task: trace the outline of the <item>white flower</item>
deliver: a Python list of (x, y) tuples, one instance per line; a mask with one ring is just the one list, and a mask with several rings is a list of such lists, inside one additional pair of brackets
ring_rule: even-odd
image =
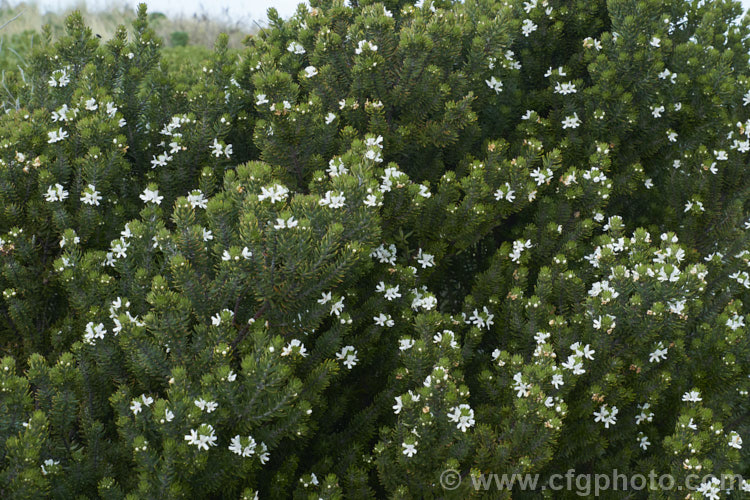
[(740, 328), (745, 326), (744, 320), (744, 316), (741, 316), (735, 313), (733, 317), (727, 320), (726, 325), (727, 326), (734, 331)]
[(56, 70), (51, 74), (50, 79), (47, 83), (52, 87), (63, 87), (67, 85), (70, 81), (69, 77), (67, 73), (66, 69), (59, 69), (61, 70)]
[(201, 398), (194, 401), (194, 404), (203, 411), (210, 413), (214, 411), (218, 407), (218, 403), (214, 402), (208, 402)]
[(336, 115), (334, 113), (330, 112), (326, 115), (325, 121), (326, 125), (327, 125), (331, 123), (336, 119)]
[(595, 418), (595, 422), (603, 422), (606, 428), (616, 423), (616, 416), (619, 411), (615, 405), (610, 409), (608, 409), (606, 404), (601, 406), (599, 412), (594, 413)]
[(319, 205), (323, 206), (327, 206), (331, 208), (340, 208), (344, 206), (345, 202), (345, 197), (342, 191), (338, 195), (334, 195), (332, 191), (327, 191), (324, 197), (319, 200)]
[(269, 198), (272, 204), (278, 201), (283, 202), (287, 198), (289, 191), (286, 187), (277, 184), (269, 188), (265, 187), (261, 187), (261, 194), (257, 196), (259, 201), (262, 201)]
[(52, 131), (48, 133), (49, 140), (47, 142), (51, 144), (62, 140), (68, 137), (68, 133), (60, 127), (57, 131)]
[(402, 445), (403, 449), (402, 453), (410, 458), (417, 453), (416, 446), (413, 444), (408, 444), (404, 442)]
[(555, 92), (563, 95), (567, 95), (572, 93), (576, 93), (577, 91), (573, 82), (563, 83), (557, 82), (555, 89)]
[(262, 465), (268, 462), (270, 458), (266, 444), (263, 442), (261, 442), (261, 446), (259, 454), (259, 458)]
[(46, 475), (50, 473), (51, 472), (46, 469), (46, 467), (51, 467), (59, 464), (60, 462), (56, 460), (50, 459), (46, 459), (42, 465), (40, 466), (42, 471), (42, 475)]
[(641, 413), (636, 416), (636, 425), (640, 425), (644, 421), (648, 422), (652, 422), (654, 416), (653, 412), (646, 412), (650, 407), (650, 403), (645, 403), (642, 405), (638, 405), (638, 408), (641, 409)]
[(403, 351), (410, 349), (414, 346), (416, 342), (413, 339), (409, 338), (399, 339), (399, 348), (402, 352)]
[(329, 161), (329, 167), (327, 171), (330, 177), (336, 177), (347, 174), (348, 170), (340, 157), (335, 157)]
[(342, 348), (340, 352), (336, 354), (337, 359), (342, 360), (344, 365), (349, 369), (350, 369), (355, 365), (358, 360), (357, 355), (357, 350), (353, 346), (349, 345)]
[(380, 312), (379, 316), (373, 317), (373, 321), (374, 320), (376, 325), (380, 326), (384, 326), (391, 327), (395, 324), (394, 320), (391, 317), (391, 315), (386, 315)]
[(578, 118), (577, 113), (573, 113), (575, 114), (572, 116), (565, 117), (565, 118), (562, 122), (562, 127), (563, 129), (572, 128), (577, 128), (581, 123), (580, 119)]
[(373, 194), (368, 194), (364, 200), (363, 199), (363, 203), (367, 206), (373, 207), (378, 205), (377, 197)]
[(564, 385), (563, 377), (562, 374), (554, 374), (552, 377), (551, 384), (556, 388), (554, 389), (559, 389), (559, 386)]
[(164, 197), (158, 195), (158, 190), (151, 190), (148, 188), (146, 188), (143, 193), (138, 197), (146, 203), (152, 202), (158, 205), (160, 204)]
[(216, 442), (217, 438), (213, 428), (210, 424), (204, 424), (198, 429), (200, 430), (205, 428), (208, 433), (199, 434), (195, 429), (191, 429), (191, 435), (185, 435), (184, 438), (188, 443), (188, 444), (197, 446), (199, 450), (203, 449), (207, 451), (209, 446), (216, 446)]
[(423, 268), (432, 267), (435, 265), (434, 259), (434, 255), (425, 253), (424, 254), (421, 248), (418, 250), (417, 261)]
[(494, 196), (497, 201), (504, 199), (509, 202), (513, 202), (515, 199), (515, 191), (511, 189), (510, 183), (506, 182), (504, 191), (503, 188), (499, 188), (495, 191)]
[(366, 45), (371, 51), (376, 51), (378, 50), (378, 46), (366, 40), (362, 40), (358, 42), (358, 45), (354, 53), (358, 55), (362, 53)]
[[(251, 436), (247, 436), (247, 438), (243, 438), (242, 439), (240, 435), (236, 435), (231, 441), (231, 445), (227, 448), (234, 453), (243, 457), (248, 457), (252, 456), (255, 452), (256, 446), (256, 442)], [(244, 441), (247, 444), (243, 444), (243, 439)]]
[(489, 312), (488, 308), (485, 305), (483, 308), (483, 314), (476, 309), (474, 309), (472, 315), (467, 322), (468, 323), (476, 325), (479, 328), (485, 328), (489, 329), (494, 323), (493, 319), (494, 315)]
[(115, 115), (118, 109), (114, 104), (113, 102), (108, 102), (106, 106), (106, 112), (110, 118), (114, 118)]
[(256, 97), (256, 105), (259, 105), (266, 104), (269, 102), (267, 98), (266, 94), (258, 94)]
[(134, 413), (132, 414), (136, 415), (142, 411), (142, 406), (141, 402), (137, 400), (133, 400), (131, 403), (130, 410)]
[(395, 397), (396, 404), (392, 407), (393, 409), (395, 414), (399, 414), (401, 411), (403, 407), (402, 397), (400, 396), (396, 396), (398, 397)]
[(538, 186), (547, 183), (552, 178), (553, 172), (548, 168), (544, 170), (540, 168), (536, 168), (535, 170), (530, 173), (530, 176), (536, 180)]
[(512, 262), (518, 262), (523, 251), (525, 249), (531, 248), (532, 245), (529, 239), (526, 240), (517, 240), (513, 242), (513, 248), (509, 255)]
[(88, 344), (94, 345), (97, 339), (103, 339), (106, 332), (104, 326), (101, 322), (95, 326), (93, 322), (89, 322), (86, 327), (84, 338), (84, 342)]
[(653, 186), (654, 185), (652, 180), (651, 178), (647, 178), (644, 183), (644, 185), (647, 189), (651, 189)]
[(646, 436), (642, 434), (636, 439), (639, 443), (639, 445), (643, 450), (647, 450), (648, 446), (651, 444), (647, 436)]
[(278, 229), (293, 228), (298, 226), (298, 221), (292, 216), (285, 220), (285, 219), (281, 218), (277, 218), (276, 223), (274, 226), (274, 229)]
[(650, 45), (654, 47), (660, 47), (660, 42), (661, 40), (657, 37), (653, 37), (650, 42)]
[(297, 339), (292, 339), (282, 351), (281, 355), (286, 356), (290, 355), (294, 353), (298, 354), (303, 357), (307, 357), (307, 352), (305, 346)]
[(384, 293), (385, 298), (389, 301), (391, 301), (402, 296), (399, 292), (399, 285), (386, 287), (386, 285), (381, 280), (376, 288), (376, 292)]
[(95, 98), (91, 98), (85, 101), (85, 109), (90, 111), (94, 111), (99, 108), (97, 104), (96, 105), (96, 100)]
[(662, 104), (662, 106), (655, 107), (651, 107), (654, 118), (660, 118), (665, 110), (665, 108)]
[(742, 449), (742, 439), (738, 433), (734, 431), (732, 431), (730, 435), (730, 441), (728, 442), (728, 446), (738, 449)]
[(699, 392), (697, 391), (691, 391), (684, 394), (683, 393), (682, 401), (687, 402), (697, 402), (702, 401), (702, 399)]
[(193, 190), (187, 197), (188, 202), (191, 204), (192, 208), (196, 208), (196, 207), (205, 209), (207, 205), (207, 200), (204, 195), (200, 190)]
[(502, 92), (503, 88), (503, 86), (502, 82), (496, 79), (495, 76), (491, 76), (490, 80), (485, 80), (486, 84), (493, 90), (497, 93), (498, 93)]
[(715, 477), (711, 477), (709, 480), (701, 484), (696, 490), (701, 493), (703, 498), (710, 500), (717, 500), (721, 497), (719, 496), (720, 488), (721, 483), (719, 479)]
[(452, 408), (452, 413), (448, 413), (447, 416), (450, 421), (457, 423), (457, 428), (466, 433), (466, 429), (475, 425), (474, 412), (467, 403)]
[(343, 310), (344, 308), (344, 297), (341, 297), (338, 301), (332, 304), (331, 309), (331, 314), (335, 314), (338, 317)]
[(533, 386), (529, 383), (523, 382), (522, 377), (522, 372), (517, 372), (513, 378), (514, 382), (513, 385), (513, 389), (517, 392), (516, 396), (519, 398), (528, 396), (530, 393), (529, 389)]
[(224, 146), (220, 143), (219, 143), (217, 138), (214, 138), (213, 144), (210, 147), (214, 156), (218, 158), (223, 154), (226, 158), (230, 158), (232, 153), (233, 149), (231, 144)]
[(101, 203), (102, 197), (92, 184), (88, 184), (87, 190), (85, 190), (79, 200), (85, 204), (97, 206)]
[(63, 201), (69, 196), (69, 192), (65, 190), (61, 184), (56, 184), (53, 186), (49, 186), (45, 196), (46, 201), (51, 202), (59, 201)]
[(252, 256), (252, 252), (250, 251), (248, 247), (243, 247), (241, 254), (244, 259), (250, 259)]
[(539, 27), (530, 19), (525, 19), (523, 22), (522, 27), (522, 31), (523, 35), (527, 37), (534, 31)]
[(332, 292), (323, 292), (322, 295), (321, 299), (319, 299), (316, 301), (320, 304), (325, 304), (332, 299)]
[(318, 74), (318, 70), (313, 66), (308, 66), (304, 69), (305, 73), (305, 77), (310, 78), (317, 75)]
[(304, 54), (305, 50), (303, 46), (299, 43), (295, 41), (293, 41), (288, 45), (287, 50), (292, 53), (299, 55)]
[(150, 406), (154, 401), (153, 397), (147, 396), (144, 394), (142, 394), (141, 397), (142, 400), (144, 405), (146, 406)]
[(160, 423), (169, 422), (171, 422), (174, 418), (174, 414), (171, 410), (167, 408), (165, 411), (164, 418), (160, 420)]
[(677, 140), (678, 134), (674, 131), (670, 129), (670, 130), (667, 131), (668, 140), (671, 142), (676, 142)]
[(655, 362), (659, 362), (663, 359), (659, 359), (661, 358), (666, 359), (668, 349), (664, 347), (662, 342), (659, 342), (654, 352), (651, 352), (649, 356), (649, 363)]

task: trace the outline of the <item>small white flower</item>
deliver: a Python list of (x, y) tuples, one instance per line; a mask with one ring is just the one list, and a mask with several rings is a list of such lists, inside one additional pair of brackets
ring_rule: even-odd
[(416, 342), (413, 339), (409, 338), (399, 339), (399, 348), (402, 352), (403, 351), (410, 349), (414, 346)]
[(146, 203), (152, 202), (153, 203), (160, 204), (164, 197), (158, 195), (158, 190), (153, 190), (146, 188), (143, 193), (138, 197)]
[(136, 415), (142, 411), (142, 406), (141, 402), (137, 400), (133, 400), (131, 403), (130, 410), (134, 413), (132, 414)]
[(646, 436), (642, 434), (636, 439), (639, 443), (639, 445), (643, 450), (647, 450), (648, 446), (651, 444), (647, 436)]
[(200, 190), (193, 190), (187, 197), (188, 202), (191, 204), (192, 208), (201, 208), (205, 209), (207, 205), (207, 200), (204, 195)]
[(615, 405), (610, 409), (608, 409), (606, 404), (601, 406), (599, 412), (594, 413), (595, 418), (595, 422), (603, 422), (606, 428), (616, 423), (616, 416), (619, 411)]
[(522, 24), (522, 31), (523, 35), (527, 37), (534, 31), (539, 27), (530, 19), (525, 19)]
[(452, 412), (447, 414), (448, 419), (453, 422), (456, 422), (459, 430), (466, 433), (466, 429), (475, 425), (474, 412), (468, 404), (461, 404), (452, 408)]
[(342, 360), (344, 365), (349, 369), (356, 365), (356, 362), (359, 361), (357, 357), (357, 350), (353, 346), (349, 345), (342, 348), (340, 352), (336, 354), (337, 359)]
[(702, 401), (702, 399), (699, 392), (697, 391), (690, 391), (683, 394), (682, 401), (687, 402), (698, 402)]
[(292, 53), (299, 55), (304, 54), (305, 50), (303, 46), (299, 43), (295, 41), (293, 41), (288, 45), (287, 50)]
[(82, 194), (79, 200), (85, 204), (99, 206), (102, 199), (102, 197), (96, 189), (94, 185), (88, 184), (87, 188)]
[(738, 449), (738, 450), (742, 448), (742, 443), (743, 443), (742, 439), (738, 433), (734, 431), (732, 431), (730, 435), (730, 441), (728, 442), (728, 446)]
[(60, 127), (57, 131), (52, 131), (48, 133), (49, 140), (47, 142), (51, 144), (62, 140), (68, 137), (68, 133)]
[(358, 42), (358, 45), (354, 53), (358, 55), (362, 53), (365, 47), (374, 52), (378, 50), (378, 46), (366, 40), (362, 40)]
[(69, 196), (69, 192), (65, 190), (61, 184), (56, 184), (53, 186), (49, 186), (45, 196), (46, 201), (51, 202), (59, 201), (63, 201)]
[(485, 80), (486, 84), (493, 90), (497, 93), (498, 93), (502, 92), (503, 88), (503, 86), (502, 82), (496, 79), (495, 76), (491, 76), (490, 80)]
[(308, 78), (312, 78), (312, 77), (317, 75), (318, 74), (318, 70), (313, 66), (308, 66), (304, 69), (305, 73), (305, 77)]
[(305, 357), (308, 355), (305, 347), (298, 339), (292, 339), (282, 351), (281, 356), (287, 356), (293, 354), (293, 353), (298, 354), (303, 357)]
[(266, 104), (269, 102), (267, 98), (266, 94), (258, 94), (256, 97), (256, 105), (259, 105)]
[(99, 108), (95, 98), (91, 98), (85, 101), (85, 109), (90, 111), (94, 111)]
[(326, 125), (328, 125), (332, 123), (336, 118), (336, 116), (334, 113), (330, 112), (326, 115), (325, 121)]
[(283, 202), (287, 198), (289, 191), (286, 187), (277, 184), (269, 188), (265, 187), (261, 187), (261, 194), (257, 196), (259, 201), (262, 201), (269, 198), (272, 204), (278, 201), (279, 202)]
[(581, 123), (580, 119), (578, 118), (577, 113), (573, 113), (575, 114), (572, 116), (565, 117), (565, 118), (562, 122), (562, 127), (563, 129), (572, 128), (577, 128)]
[(392, 315), (386, 315), (380, 312), (379, 316), (373, 317), (375, 324), (382, 327), (383, 326), (392, 327), (395, 323), (391, 316)]
[(660, 47), (660, 42), (661, 40), (657, 37), (653, 37), (650, 42), (650, 45), (654, 47)]
[(402, 397), (400, 396), (396, 396), (398, 397), (395, 397), (396, 404), (392, 407), (393, 409), (395, 414), (399, 414), (401, 411), (403, 407)]
[(401, 445), (404, 449), (403, 454), (410, 458), (417, 454), (417, 448), (414, 444), (401, 443)]

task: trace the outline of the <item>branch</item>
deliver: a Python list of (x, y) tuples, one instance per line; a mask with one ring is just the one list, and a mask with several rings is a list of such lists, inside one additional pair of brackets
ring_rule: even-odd
[[(234, 352), (237, 346), (246, 336), (252, 323), (254, 323), (254, 321), (246, 323), (240, 331), (237, 336), (230, 345), (230, 351)], [(268, 308), (268, 303), (266, 300), (263, 304), (253, 317), (252, 319), (255, 320), (259, 319), (262, 315)]]

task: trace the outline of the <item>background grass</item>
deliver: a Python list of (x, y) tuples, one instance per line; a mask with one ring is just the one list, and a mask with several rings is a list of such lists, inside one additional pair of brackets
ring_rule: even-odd
[[(13, 7), (5, 0), (1, 0), (0, 5), (0, 26), (7, 23), (0, 31), (0, 39), (3, 43), (3, 49), (8, 48), (8, 41), (14, 47), (13, 39), (20, 43), (22, 39), (17, 37), (28, 32), (40, 33), (43, 24), (49, 24), (55, 37), (63, 33), (65, 19), (70, 12), (77, 9), (81, 12), (87, 24), (95, 34), (99, 34), (105, 40), (111, 38), (118, 24), (124, 24), (129, 27), (135, 17), (135, 10), (124, 4), (112, 2), (107, 10), (95, 11), (88, 10), (83, 3), (61, 12), (43, 12), (33, 3), (23, 3)], [(246, 36), (259, 28), (248, 17), (239, 15), (230, 16), (228, 10), (219, 18), (210, 17), (205, 13), (197, 13), (192, 16), (169, 17), (157, 11), (150, 11), (150, 24), (164, 41), (165, 46), (175, 46), (189, 44), (211, 47), (220, 32), (228, 33), (231, 47), (239, 47)]]

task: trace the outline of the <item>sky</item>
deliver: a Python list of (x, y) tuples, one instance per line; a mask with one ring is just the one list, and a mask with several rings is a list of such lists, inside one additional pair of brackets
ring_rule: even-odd
[[(266, 20), (266, 12), (268, 8), (275, 7), (284, 18), (293, 14), (298, 3), (308, 3), (301, 0), (118, 0), (123, 4), (130, 5), (134, 8), (140, 1), (145, 1), (151, 11), (159, 11), (169, 15), (178, 15), (191, 16), (196, 13), (205, 13), (214, 17), (226, 19), (228, 13), (230, 21), (239, 20), (255, 20), (260, 22)], [(42, 10), (47, 9), (61, 11), (84, 2), (89, 10), (106, 7), (107, 3), (111, 4), (113, 0), (35, 0)], [(744, 10), (750, 9), (750, 0), (742, 0)], [(7, 3), (16, 4), (21, 2), (11, 0)]]

